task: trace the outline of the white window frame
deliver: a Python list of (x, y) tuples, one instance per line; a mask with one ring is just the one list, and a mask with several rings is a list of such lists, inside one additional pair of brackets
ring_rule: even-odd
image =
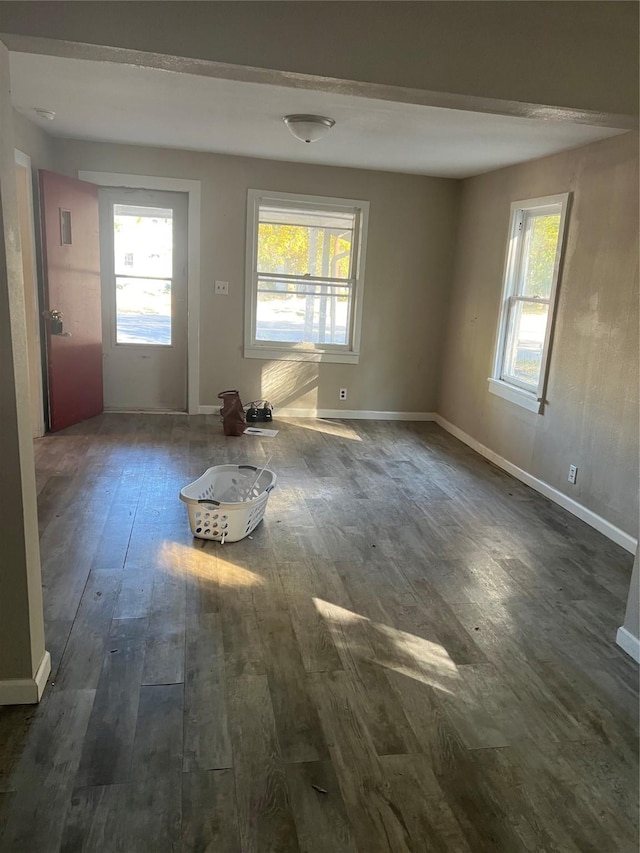
[[(550, 196), (513, 202), (511, 206), (509, 237), (507, 248), (500, 316), (497, 333), (492, 376), (488, 379), (489, 391), (534, 413), (542, 414), (544, 408), (551, 347), (556, 314), (558, 286), (562, 267), (571, 193), (563, 193)], [(504, 374), (505, 351), (509, 335), (509, 317), (514, 304), (519, 301), (533, 301), (518, 294), (520, 281), (521, 263), (524, 247), (524, 221), (526, 214), (531, 211), (540, 214), (547, 212), (560, 212), (557, 248), (550, 294), (548, 299), (538, 299), (534, 301), (549, 305), (549, 310), (540, 366), (540, 374), (538, 386), (534, 388)]]
[[(245, 299), (245, 334), (244, 357), (277, 360), (324, 362), (355, 364), (359, 361), (369, 205), (368, 201), (307, 195), (248, 189), (247, 221)], [(347, 210), (356, 213), (352, 255), (352, 264), (350, 320), (346, 344), (266, 342), (256, 340), (257, 289), (258, 285), (257, 262), (259, 210), (261, 203), (297, 206), (307, 206), (313, 209)]]

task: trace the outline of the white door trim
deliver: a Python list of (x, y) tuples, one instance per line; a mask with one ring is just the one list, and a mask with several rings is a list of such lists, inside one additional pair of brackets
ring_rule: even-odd
[(188, 244), (187, 248), (188, 264), (187, 297), (187, 333), (188, 337), (187, 348), (188, 374), (187, 389), (187, 410), (189, 414), (197, 414), (199, 410), (199, 328), (200, 306), (200, 233), (201, 181), (177, 178), (123, 174), (80, 170), (78, 174), (78, 179), (106, 187), (119, 187), (180, 192), (188, 193)]
[(33, 267), (33, 279), (32, 283), (34, 303), (36, 307), (36, 314), (34, 318), (26, 317), (27, 323), (34, 323), (34, 337), (37, 353), (32, 353), (29, 347), (29, 357), (37, 356), (37, 363), (35, 372), (37, 387), (30, 389), (30, 395), (37, 394), (37, 409), (38, 421), (37, 430), (34, 426), (34, 437), (40, 437), (44, 435), (45, 429), (44, 396), (42, 373), (42, 347), (40, 333), (40, 323), (39, 308), (40, 302), (38, 290), (37, 256), (35, 232), (35, 214), (33, 202), (33, 181), (32, 164), (30, 156), (16, 148), (14, 152), (14, 158), (15, 164), (26, 169), (27, 177), (27, 209), (29, 221), (29, 247), (25, 247), (31, 256)]

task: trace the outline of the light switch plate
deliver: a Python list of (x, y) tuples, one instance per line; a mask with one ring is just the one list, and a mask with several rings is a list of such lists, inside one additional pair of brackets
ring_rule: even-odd
[(229, 289), (229, 281), (215, 281), (215, 294), (222, 295), (228, 295)]

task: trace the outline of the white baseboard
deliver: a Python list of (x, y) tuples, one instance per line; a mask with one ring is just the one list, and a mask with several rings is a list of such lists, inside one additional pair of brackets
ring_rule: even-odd
[(621, 648), (631, 657), (637, 662), (640, 663), (640, 639), (629, 632), (626, 628), (622, 626), (618, 629), (616, 639), (617, 645)]
[[(395, 421), (436, 421), (436, 414), (427, 412), (407, 412), (360, 410), (332, 409), (315, 409), (279, 408), (273, 410), (274, 418), (294, 418), (303, 419), (307, 418), (324, 419), (374, 420)], [(219, 414), (220, 406), (203, 405), (199, 406), (199, 414)]]
[(43, 658), (34, 677), (30, 679), (14, 679), (0, 680), (0, 705), (29, 704), (35, 704), (39, 702), (42, 695), (51, 670), (51, 660), (49, 651), (45, 651)]
[(182, 415), (187, 416), (189, 412), (182, 410), (160, 409), (144, 409), (130, 408), (108, 407), (104, 407), (104, 412), (109, 413), (133, 414), (156, 415)]
[(435, 413), (423, 412), (407, 412), (363, 410), (329, 409), (318, 409), (314, 410), (289, 408), (274, 409), (274, 417), (291, 418), (306, 418), (362, 420), (405, 421), (433, 421), (436, 417)]
[(497, 454), (457, 427), (437, 414), (434, 419), (441, 427), (480, 454), (519, 480), (559, 505), (631, 553), (635, 553), (638, 543), (634, 537), (614, 525), (545, 482), (535, 477)]

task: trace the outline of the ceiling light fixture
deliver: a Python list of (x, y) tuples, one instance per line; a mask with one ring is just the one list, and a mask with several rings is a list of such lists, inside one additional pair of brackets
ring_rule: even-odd
[(315, 115), (302, 114), (287, 115), (282, 119), (294, 137), (306, 143), (314, 142), (324, 137), (335, 124), (335, 120), (328, 117)]
[(51, 121), (55, 118), (56, 114), (54, 111), (43, 108), (35, 107), (34, 111), (38, 117)]

